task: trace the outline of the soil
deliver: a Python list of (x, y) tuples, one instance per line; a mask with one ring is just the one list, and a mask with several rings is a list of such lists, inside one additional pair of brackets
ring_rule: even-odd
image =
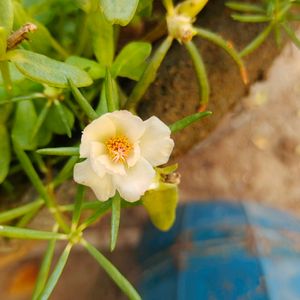
[[(208, 109), (212, 111), (213, 115), (191, 126), (186, 130), (175, 136), (176, 148), (173, 156), (182, 155), (195, 144), (208, 136), (226, 114), (232, 110), (235, 106), (248, 91), (248, 87), (243, 82), (238, 67), (228, 54), (224, 50), (205, 40), (196, 37), (193, 39), (203, 58), (208, 75), (211, 91)], [(152, 115), (158, 116), (168, 124), (172, 123), (188, 115), (195, 113), (199, 107), (199, 89), (192, 62), (184, 46), (175, 41), (165, 60), (159, 70), (157, 78), (144, 97), (139, 110), (141, 116), (147, 118)], [(229, 15), (233, 12), (225, 7), (225, 0), (210, 1), (198, 19), (196, 25), (217, 33), (233, 45), (237, 50), (241, 50), (253, 40), (266, 25), (262, 24), (244, 23), (233, 21)], [(255, 52), (244, 59), (250, 83), (263, 78), (266, 70), (279, 52), (279, 48), (275, 46), (274, 39), (270, 38), (259, 48)]]
[[(207, 64), (212, 88), (212, 99), (210, 109), (214, 110), (214, 116), (176, 135), (177, 154), (182, 180), (180, 187), (180, 202), (211, 200), (225, 198), (231, 201), (255, 201), (283, 209), (300, 216), (300, 134), (300, 90), (299, 86), (300, 72), (300, 52), (293, 46), (287, 45), (282, 53), (274, 62), (270, 71), (265, 75), (265, 70), (278, 51), (269, 40), (265, 50), (262, 48), (248, 59), (249, 74), (252, 82), (263, 77), (267, 79), (253, 85), (248, 96), (242, 97), (247, 91), (240, 78), (238, 71), (231, 60), (220, 50), (206, 43), (199, 42)], [(177, 45), (171, 51), (159, 73), (159, 77), (145, 98), (155, 102), (142, 105), (141, 110), (144, 116), (155, 114), (170, 122), (194, 112), (198, 105), (197, 95), (198, 91), (191, 64), (183, 50)], [(8, 242), (4, 240), (0, 246), (0, 299), (13, 300), (29, 300), (37, 273), (40, 257), (44, 251), (44, 245), (40, 243)], [(100, 268), (81, 248), (77, 248), (71, 256), (61, 280), (50, 300), (113, 299), (126, 299)], [(136, 208), (123, 211), (120, 237), (116, 251), (112, 255), (107, 251), (109, 218), (90, 229), (87, 237), (108, 256), (129, 279), (135, 281), (139, 274), (138, 266), (135, 260), (135, 249), (147, 218), (142, 208)], [(243, 25), (227, 21), (231, 24), (228, 28), (222, 21), (225, 13), (227, 19), (229, 12), (221, 10), (218, 5), (223, 1), (216, 0), (211, 2), (205, 13), (207, 17), (215, 8), (216, 18), (209, 21), (210, 28), (218, 29), (226, 39), (233, 40), (238, 48), (255, 34), (253, 31), (242, 31)], [(61, 194), (68, 195), (74, 191), (73, 185), (69, 183), (61, 190)], [(237, 37), (231, 32), (232, 28), (237, 31)], [(47, 222), (43, 215), (39, 222)], [(209, 134), (209, 138), (197, 143)], [(219, 128), (211, 132), (217, 124)], [(58, 253), (63, 249), (61, 243)], [(189, 152), (184, 152), (194, 146)]]

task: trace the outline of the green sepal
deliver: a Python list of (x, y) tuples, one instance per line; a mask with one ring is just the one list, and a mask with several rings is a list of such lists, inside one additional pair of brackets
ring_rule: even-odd
[(178, 200), (178, 189), (176, 184), (163, 183), (159, 183), (159, 185), (157, 189), (147, 191), (143, 197), (142, 196), (142, 201), (144, 206), (147, 211), (152, 222), (155, 227), (162, 231), (166, 231), (171, 228), (175, 221), (176, 215), (176, 211)]

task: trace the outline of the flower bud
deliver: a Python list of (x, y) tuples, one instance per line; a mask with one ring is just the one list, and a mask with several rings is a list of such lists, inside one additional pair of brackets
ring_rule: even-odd
[(207, 4), (208, 0), (187, 0), (178, 4), (175, 9), (177, 14), (186, 16), (192, 18), (194, 18), (204, 7)]

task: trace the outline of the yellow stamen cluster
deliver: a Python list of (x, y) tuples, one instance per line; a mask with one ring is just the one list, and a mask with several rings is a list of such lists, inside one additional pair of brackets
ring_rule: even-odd
[(117, 136), (111, 138), (107, 140), (106, 145), (108, 152), (109, 155), (113, 162), (120, 163), (118, 162), (124, 163), (128, 157), (133, 148), (133, 146), (130, 142), (127, 137), (123, 136)]

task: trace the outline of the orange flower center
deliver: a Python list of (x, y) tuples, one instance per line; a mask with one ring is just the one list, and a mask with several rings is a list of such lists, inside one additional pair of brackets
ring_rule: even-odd
[(123, 136), (117, 136), (111, 138), (107, 140), (106, 145), (108, 152), (109, 155), (113, 162), (120, 163), (118, 162), (124, 163), (128, 157), (133, 148), (133, 146), (129, 141), (127, 137)]

